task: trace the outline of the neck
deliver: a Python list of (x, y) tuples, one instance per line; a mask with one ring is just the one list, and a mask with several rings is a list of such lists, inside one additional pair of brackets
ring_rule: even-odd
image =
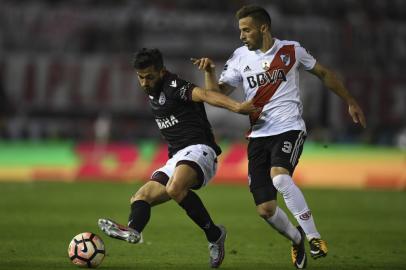
[(271, 35), (270, 33), (266, 35), (265, 35), (263, 39), (262, 47), (260, 49), (263, 53), (267, 52), (273, 45), (274, 44), (274, 40)]

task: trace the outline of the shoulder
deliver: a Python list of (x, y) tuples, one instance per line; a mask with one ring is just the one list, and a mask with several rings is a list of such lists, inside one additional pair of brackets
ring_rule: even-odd
[(242, 46), (238, 48), (234, 51), (235, 56), (236, 55), (237, 56), (241, 56), (246, 54), (250, 52), (246, 46)]
[(244, 46), (237, 48), (234, 52), (239, 61), (245, 61), (243, 60), (249, 58), (253, 55), (255, 55), (255, 53), (254, 51), (250, 51), (246, 46)]
[(170, 86), (174, 84), (176, 84), (176, 82), (179, 78), (177, 74), (172, 73), (168, 71), (167, 71), (164, 77), (163, 82), (164, 86), (166, 87)]
[(306, 57), (310, 54), (308, 50), (302, 46), (299, 42), (290, 40), (281, 40), (279, 43), (279, 48), (281, 48), (285, 46), (293, 46), (294, 52), (297, 57), (301, 58)]
[(242, 58), (250, 53), (246, 46), (242, 46), (242, 47), (237, 48), (232, 54), (229, 58), (229, 62), (231, 60), (237, 62), (241, 60), (241, 58)]
[(181, 87), (186, 84), (190, 84), (191, 83), (187, 81), (180, 77), (176, 74), (168, 72), (165, 76), (163, 82), (163, 84), (164, 88), (173, 90)]
[(227, 70), (228, 67), (234, 67), (232, 68), (237, 69), (248, 59), (249, 59), (253, 52), (248, 50), (246, 46), (242, 46), (242, 47), (237, 48), (229, 58), (224, 68), (224, 70)]
[(172, 98), (176, 99), (180, 99), (186, 101), (190, 98), (191, 92), (191, 91), (195, 86), (194, 84), (188, 81), (181, 78), (175, 74), (171, 74), (165, 78), (164, 83), (164, 88), (165, 94)]
[(311, 70), (314, 66), (316, 62), (316, 60), (310, 53), (307, 49), (302, 46), (299, 42), (290, 40), (281, 40), (280, 43), (280, 49), (284, 46), (293, 46), (295, 56), (298, 62), (299, 62), (304, 65), (305, 70)]
[(279, 43), (280, 43), (280, 47), (291, 45), (292, 45), (296, 48), (297, 47), (301, 47), (301, 45), (298, 41), (288, 40), (280, 40)]

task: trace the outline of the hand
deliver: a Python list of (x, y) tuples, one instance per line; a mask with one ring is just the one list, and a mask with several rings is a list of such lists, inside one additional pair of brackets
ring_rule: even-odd
[(348, 111), (352, 118), (354, 123), (360, 123), (364, 129), (365, 127), (366, 129), (366, 120), (364, 114), (362, 110), (359, 106), (355, 101), (351, 101), (350, 103), (349, 101), (349, 106)]
[(257, 112), (261, 109), (254, 105), (253, 100), (248, 100), (250, 101), (246, 101), (241, 103), (240, 102), (238, 108), (236, 112), (241, 114), (245, 114), (246, 115), (252, 113)]
[(211, 72), (214, 71), (215, 67), (215, 65), (211, 59), (207, 58), (199, 58), (201, 59), (194, 58), (190, 58), (190, 59), (194, 65), (196, 65), (198, 68), (199, 69), (203, 70), (207, 72)]

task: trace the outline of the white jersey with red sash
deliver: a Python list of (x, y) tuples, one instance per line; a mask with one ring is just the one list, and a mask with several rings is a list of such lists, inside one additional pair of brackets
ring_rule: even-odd
[(250, 115), (251, 128), (247, 137), (262, 137), (276, 135), (291, 130), (301, 130), (306, 131), (305, 123), (302, 118), (302, 103), (300, 99), (299, 86), (299, 67), (303, 66), (304, 69), (309, 70), (314, 67), (316, 60), (297, 42), (274, 39), (274, 44), (268, 51), (264, 53), (259, 50), (253, 51), (248, 50), (246, 46), (236, 49), (231, 57), (227, 62), (218, 82), (228, 84), (235, 87), (242, 85), (245, 93), (246, 100), (254, 99), (254, 104), (262, 109), (258, 112)]

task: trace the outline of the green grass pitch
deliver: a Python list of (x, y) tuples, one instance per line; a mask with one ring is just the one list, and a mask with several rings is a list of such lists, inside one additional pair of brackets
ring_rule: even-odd
[[(70, 262), (67, 256), (67, 247), (72, 237), (80, 232), (91, 231), (101, 236), (105, 243), (107, 255), (99, 269), (209, 269), (207, 245), (203, 232), (189, 220), (183, 210), (172, 201), (153, 208), (150, 223), (144, 231), (144, 244), (134, 245), (107, 237), (98, 228), (96, 223), (99, 217), (109, 217), (123, 223), (127, 221), (129, 209), (129, 196), (139, 187), (139, 183), (129, 184), (101, 183), (61, 183), (35, 182), (33, 183), (0, 183), (0, 269), (77, 269)], [(308, 269), (406, 269), (406, 195), (404, 191), (373, 191), (304, 189), (304, 193), (312, 210), (319, 230), (330, 246), (328, 257), (316, 261), (309, 258)], [(235, 186), (211, 185), (198, 192), (209, 210), (215, 222), (227, 226), (226, 257), (221, 269), (293, 269), (290, 258), (290, 244), (256, 215), (254, 205), (247, 187)], [(280, 197), (279, 202), (284, 206)]]

